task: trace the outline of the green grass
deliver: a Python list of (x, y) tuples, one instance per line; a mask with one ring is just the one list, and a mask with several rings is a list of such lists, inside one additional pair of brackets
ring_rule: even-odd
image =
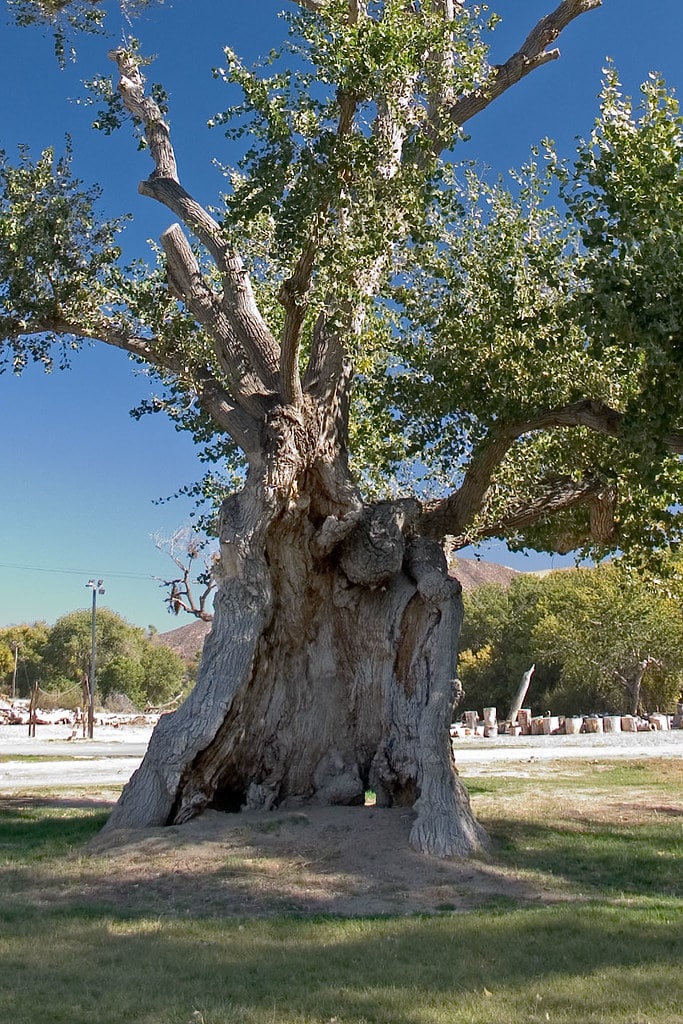
[(312, 921), (285, 919), (235, 923), (230, 921), (137, 919), (52, 913), (12, 922), (11, 935), (1, 940), (0, 1013), (11, 1024), (125, 1024), (186, 1024), (199, 1012), (206, 1024), (277, 1022), (419, 1024), (543, 1021), (671, 1024), (683, 1006), (683, 934), (680, 917), (669, 906), (629, 909), (604, 906), (565, 906), (417, 918)]
[(59, 857), (84, 844), (102, 827), (108, 815), (108, 811), (102, 809), (101, 803), (85, 797), (81, 800), (64, 800), (57, 797), (52, 799), (41, 797), (39, 802), (33, 799), (10, 798), (0, 801), (0, 865), (22, 865), (52, 857)]
[[(487, 826), (496, 843), (497, 858), (514, 870), (530, 872), (547, 879), (562, 880), (571, 892), (612, 897), (655, 897), (683, 899), (683, 762), (651, 761), (613, 765), (561, 766), (532, 780), (509, 778), (465, 781), (474, 800), (484, 801), (490, 815)], [(580, 798), (586, 794), (593, 799), (589, 809), (583, 811)], [(635, 805), (636, 794), (644, 798), (639, 806)], [(596, 796), (604, 801), (596, 809)], [(568, 780), (572, 791), (567, 796)]]
[[(496, 840), (493, 864), (512, 873), (528, 872), (564, 898), (547, 906), (503, 900), (493, 909), (438, 915), (356, 919), (281, 917), (255, 920), (216, 919), (202, 914), (201, 908), (158, 914), (144, 886), (139, 887), (135, 912), (118, 910), (108, 902), (106, 877), (78, 876), (81, 847), (103, 822), (103, 809), (97, 801), (13, 800), (0, 812), (0, 1020), (13, 1024), (384, 1024), (516, 1024), (528, 1021), (584, 1024), (682, 1024), (683, 1015), (683, 764), (651, 762), (598, 770), (592, 765), (559, 767), (530, 779), (473, 779), (474, 804)], [(59, 900), (41, 899), (53, 876), (62, 886), (73, 876)], [(599, 795), (584, 814), (580, 794)], [(33, 879), (35, 898), (16, 901)], [(568, 785), (577, 800), (567, 803)]]

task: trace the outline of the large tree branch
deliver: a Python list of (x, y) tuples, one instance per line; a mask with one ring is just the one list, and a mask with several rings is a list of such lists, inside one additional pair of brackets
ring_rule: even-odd
[[(593, 508), (599, 506), (606, 500), (611, 507), (610, 494), (606, 498), (604, 482), (595, 478), (587, 478), (580, 481), (564, 478), (554, 482), (543, 492), (526, 504), (519, 504), (495, 520), (484, 522), (478, 527), (464, 534), (454, 536), (450, 538), (451, 548), (455, 550), (486, 539), (511, 535), (514, 531), (523, 529), (560, 512), (580, 506), (588, 506), (591, 513), (590, 539), (606, 542), (614, 535), (613, 521), (606, 535), (595, 536), (593, 532)], [(567, 551), (576, 547), (584, 540), (588, 540), (589, 536), (573, 538), (566, 546)]]
[(118, 88), (126, 108), (143, 126), (155, 168), (151, 176), (139, 185), (140, 192), (162, 203), (176, 215), (207, 249), (220, 272), (223, 286), (222, 305), (233, 331), (254, 371), (261, 380), (263, 390), (275, 390), (279, 359), (279, 347), (267, 327), (258, 309), (249, 277), (239, 256), (227, 245), (217, 222), (180, 184), (175, 157), (168, 127), (155, 100), (145, 93), (145, 81), (136, 58), (126, 49), (116, 49), (109, 54), (119, 69), (120, 77)]
[(190, 246), (180, 226), (176, 224), (171, 226), (160, 238), (167, 258), (167, 279), (171, 293), (184, 301), (188, 309), (214, 340), (214, 349), (220, 365), (230, 383), (231, 389), (248, 413), (258, 416), (263, 413), (263, 382), (246, 358), (231, 320), (227, 317), (222, 304), (205, 280)]
[(166, 348), (156, 339), (143, 337), (128, 329), (122, 323), (102, 316), (84, 325), (56, 316), (37, 318), (29, 323), (22, 320), (2, 318), (0, 322), (0, 342), (36, 335), (53, 335), (98, 341), (126, 352), (161, 372), (189, 381), (196, 391), (198, 402), (220, 428), (226, 431), (246, 454), (258, 451), (258, 424), (256, 419), (243, 410), (207, 367), (188, 367), (181, 356)]
[(118, 323), (105, 317), (91, 320), (87, 327), (69, 320), (63, 316), (56, 315), (37, 317), (29, 321), (11, 317), (0, 318), (0, 342), (17, 340), (22, 337), (45, 335), (69, 336), (82, 339), (97, 340), (109, 345), (123, 350), (152, 365), (158, 365), (159, 361), (154, 351), (150, 340), (127, 330)]
[(317, 244), (316, 239), (312, 236), (305, 247), (291, 276), (283, 282), (279, 295), (279, 300), (285, 311), (285, 321), (282, 334), (280, 371), (281, 381), (281, 393), (285, 403), (300, 407), (303, 397), (302, 387), (299, 365), (300, 346), (303, 326), (308, 306), (308, 297), (311, 285)]
[[(466, 527), (483, 506), (495, 472), (515, 442), (525, 435), (553, 428), (582, 426), (600, 434), (616, 438), (623, 437), (624, 416), (601, 401), (586, 399), (547, 412), (532, 420), (515, 423), (501, 428), (481, 445), (474, 455), (460, 487), (448, 498), (427, 505), (416, 526), (419, 532), (432, 537), (443, 537), (448, 534), (456, 536), (463, 535)], [(673, 454), (683, 455), (683, 431), (669, 432), (663, 440), (668, 451)], [(604, 537), (610, 526), (603, 521), (606, 506), (594, 510), (594, 529)]]
[(558, 58), (560, 54), (558, 49), (548, 49), (566, 27), (579, 16), (601, 6), (603, 0), (563, 0), (557, 8), (537, 23), (519, 48), (504, 64), (493, 67), (486, 84), (471, 94), (460, 97), (449, 105), (444, 105), (437, 111), (433, 111), (427, 131), (436, 152), (443, 146), (444, 127), (447, 123), (451, 129), (460, 127), (479, 113), (510, 88), (533, 71), (547, 63)]

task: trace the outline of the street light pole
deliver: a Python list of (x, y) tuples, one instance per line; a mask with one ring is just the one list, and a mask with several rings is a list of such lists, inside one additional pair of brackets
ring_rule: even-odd
[(104, 594), (103, 579), (96, 580), (92, 579), (85, 585), (92, 589), (91, 646), (90, 670), (89, 675), (89, 699), (88, 722), (88, 737), (92, 739), (94, 734), (95, 702), (96, 645), (96, 604), (97, 594)]

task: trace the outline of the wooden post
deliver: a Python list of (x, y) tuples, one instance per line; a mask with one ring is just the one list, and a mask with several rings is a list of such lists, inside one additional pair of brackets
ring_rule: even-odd
[(520, 708), (517, 714), (517, 719), (523, 735), (531, 735), (531, 709), (527, 708)]
[(28, 733), (29, 737), (35, 738), (36, 732), (36, 713), (38, 694), (38, 685), (37, 681), (34, 685), (31, 695), (29, 705), (29, 718)]
[(535, 669), (535, 664), (533, 664), (530, 669), (523, 674), (521, 682), (515, 697), (511, 705), (507, 719), (514, 727), (516, 720), (525, 698)]
[(475, 734), (478, 723), (479, 717), (478, 712), (474, 711), (466, 711), (463, 716), (465, 724), (467, 728), (471, 729), (473, 734)]
[(86, 738), (88, 723), (88, 715), (86, 709), (90, 708), (90, 692), (88, 676), (84, 674), (82, 682), (83, 696), (83, 708), (81, 717), (82, 727), (82, 734), (83, 738)]
[(483, 709), (484, 735), (485, 737), (498, 736), (497, 710), (496, 707), (488, 707)]

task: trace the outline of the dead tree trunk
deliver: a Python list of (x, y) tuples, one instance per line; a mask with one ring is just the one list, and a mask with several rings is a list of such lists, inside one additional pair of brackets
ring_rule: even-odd
[(535, 669), (535, 663), (530, 668), (530, 669), (524, 672), (517, 692), (512, 702), (508, 715), (507, 721), (514, 726), (530, 685)]

